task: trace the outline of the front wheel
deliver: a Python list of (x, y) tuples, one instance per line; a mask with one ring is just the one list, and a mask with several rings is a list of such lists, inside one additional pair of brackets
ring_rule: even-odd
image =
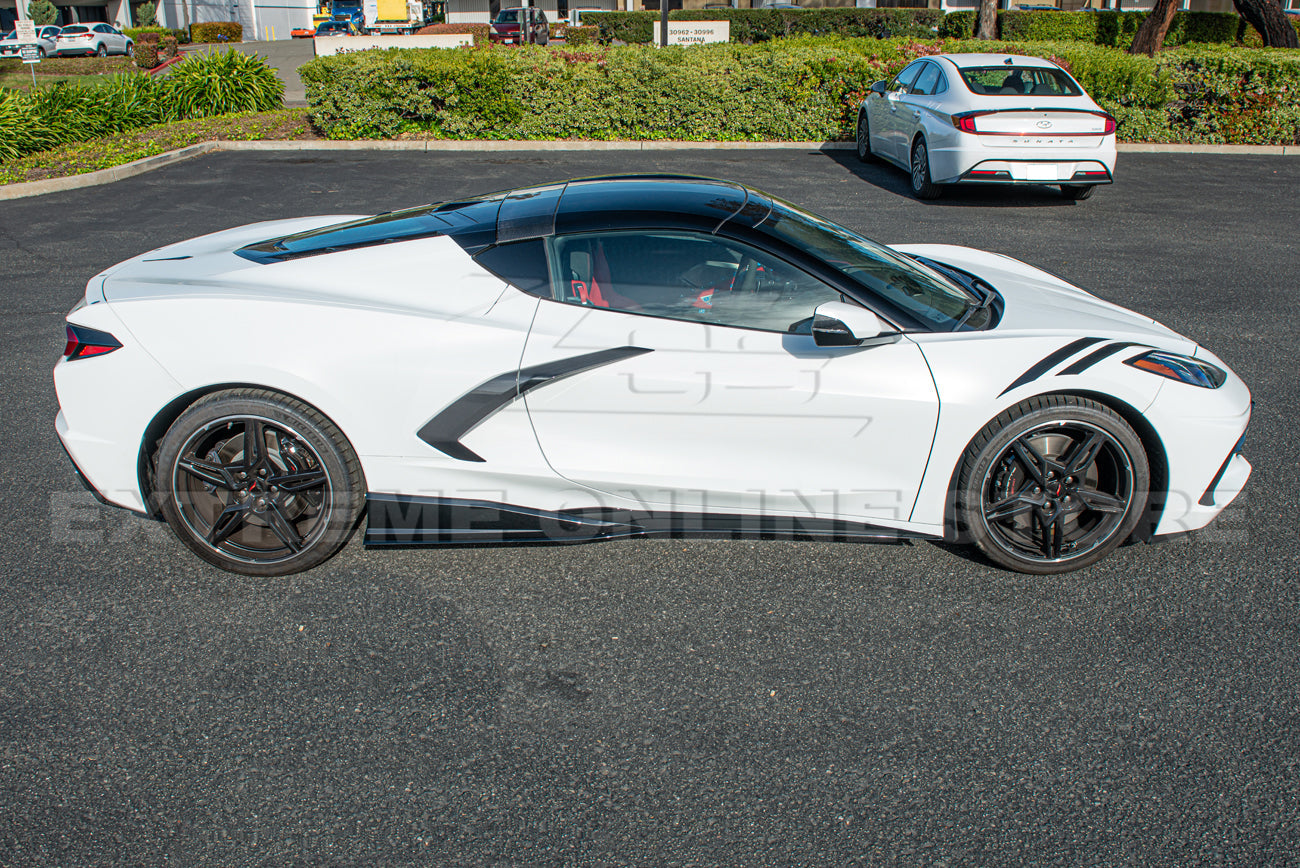
[(1061, 185), (1060, 190), (1063, 197), (1070, 200), (1079, 201), (1085, 200), (1092, 196), (1095, 190), (1095, 185)]
[(309, 569), (331, 557), (349, 538), (363, 509), (365, 485), (359, 462), (348, 441), (333, 423), (313, 408), (289, 398), (261, 390), (239, 389), (212, 394), (187, 409), (166, 432), (156, 455), (154, 483), (156, 502), (175, 535), (201, 558), (225, 570), (252, 576), (281, 576)]
[(1042, 575), (1068, 572), (1096, 563), (1130, 536), (1141, 519), (1147, 503), (1150, 480), (1150, 464), (1139, 438), (1125, 421), (1107, 407), (1089, 399), (1058, 395), (1033, 398), (1009, 409), (990, 422), (968, 447), (957, 479), (958, 518), (964, 532), (993, 562), (1019, 572)]
[(924, 139), (918, 138), (912, 149), (911, 156), (911, 187), (913, 192), (918, 198), (927, 200), (937, 198), (942, 192), (942, 186), (932, 183), (928, 162), (928, 153), (926, 144)]

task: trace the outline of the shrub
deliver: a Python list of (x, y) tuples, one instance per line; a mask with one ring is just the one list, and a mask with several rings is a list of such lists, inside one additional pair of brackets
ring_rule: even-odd
[(490, 25), (481, 23), (440, 23), (427, 26), (417, 31), (418, 35), (435, 34), (467, 34), (472, 35), (474, 44), (486, 44), (489, 40)]
[(126, 28), (121, 31), (136, 43), (143, 41), (152, 41), (156, 42), (160, 40), (163, 34), (167, 33), (168, 29), (158, 26), (136, 26), (138, 27)]
[[(999, 39), (1010, 41), (1076, 41), (1110, 46), (1127, 47), (1147, 16), (1146, 12), (1117, 12), (1108, 10), (1068, 12), (1005, 10), (997, 13)], [(1165, 46), (1199, 43), (1233, 44), (1237, 40), (1238, 21), (1245, 21), (1234, 13), (1177, 12), (1164, 41)], [(971, 38), (974, 33), (976, 13), (972, 11), (948, 12), (939, 26), (939, 36), (946, 38)]]
[(242, 25), (237, 22), (205, 22), (190, 24), (190, 37), (192, 42), (197, 43), (242, 42)]
[(135, 63), (140, 69), (151, 70), (159, 65), (159, 50), (156, 34), (146, 34), (154, 37), (154, 40), (145, 40), (137, 41), (133, 47), (133, 55)]
[(178, 119), (194, 118), (247, 111), (265, 111), (282, 106), (284, 86), (261, 57), (228, 49), (221, 52), (193, 54), (171, 68), (166, 80), (171, 109)]
[(571, 26), (566, 28), (565, 35), (565, 42), (570, 46), (591, 45), (598, 41), (600, 32), (598, 27), (585, 25), (583, 26)]

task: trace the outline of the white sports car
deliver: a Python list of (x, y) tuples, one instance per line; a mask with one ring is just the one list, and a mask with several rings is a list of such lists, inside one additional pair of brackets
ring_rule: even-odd
[(1116, 156), (1115, 119), (1101, 109), (1066, 71), (1053, 62), (1035, 57), (983, 54), (945, 54), (916, 59), (889, 82), (876, 81), (859, 109), (856, 132), (857, 155), (861, 161), (882, 158), (909, 171), (913, 193), (924, 200), (939, 196), (944, 185), (959, 183), (1058, 184), (1064, 196), (1079, 201), (1090, 196), (1097, 185), (1112, 183)]
[(166, 519), (184, 544), (214, 565), (251, 575), (281, 575), (320, 564), (343, 544), (366, 511), (368, 545), (564, 542), (647, 535), (970, 540), (1001, 566), (1033, 573), (1059, 573), (1091, 564), (1122, 542), (1201, 528), (1239, 493), (1251, 470), (1240, 449), (1252, 405), (1247, 387), (1211, 353), (1156, 323), (1013, 258), (945, 244), (884, 247), (771, 196), (730, 182), (669, 175), (576, 180), (372, 216), (326, 216), (255, 224), (163, 247), (97, 274), (68, 318), (66, 350), (55, 371), (58, 434), (86, 484), (107, 502)]

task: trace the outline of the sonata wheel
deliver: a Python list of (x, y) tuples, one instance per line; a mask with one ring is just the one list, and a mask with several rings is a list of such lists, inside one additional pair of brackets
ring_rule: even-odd
[(162, 512), (180, 539), (203, 558), (224, 569), (251, 575), (283, 575), (307, 569), (327, 559), (347, 540), (360, 514), (364, 491), (358, 461), (341, 433), (321, 414), (301, 403), (265, 392), (241, 389), (207, 397), (182, 414), (164, 438), (158, 454), (155, 482)]
[(1096, 562), (1125, 540), (1134, 530), (1146, 505), (1150, 472), (1146, 455), (1135, 432), (1110, 409), (1085, 399), (1062, 396), (1047, 396), (1020, 404), (991, 423), (969, 447), (960, 480), (961, 507), (966, 530), (983, 552), (1000, 565), (1024, 572), (1043, 574), (1066, 572)]
[(920, 199), (935, 199), (942, 193), (942, 187), (931, 182), (931, 176), (929, 168), (927, 146), (924, 139), (918, 138), (913, 146), (911, 154), (911, 186), (914, 193)]

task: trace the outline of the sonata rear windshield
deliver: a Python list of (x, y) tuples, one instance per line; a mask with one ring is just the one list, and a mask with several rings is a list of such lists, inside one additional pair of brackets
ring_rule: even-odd
[(1043, 96), (1080, 96), (1084, 94), (1075, 82), (1063, 70), (1052, 68), (999, 65), (984, 67), (960, 68), (959, 72), (971, 92), (976, 94), (1014, 96), (1022, 95)]
[(991, 323), (987, 306), (978, 318), (970, 315), (985, 299), (942, 277), (914, 260), (787, 203), (773, 198), (774, 208), (761, 226), (777, 237), (810, 254), (849, 277), (854, 281), (937, 331), (948, 331), (985, 328)]

